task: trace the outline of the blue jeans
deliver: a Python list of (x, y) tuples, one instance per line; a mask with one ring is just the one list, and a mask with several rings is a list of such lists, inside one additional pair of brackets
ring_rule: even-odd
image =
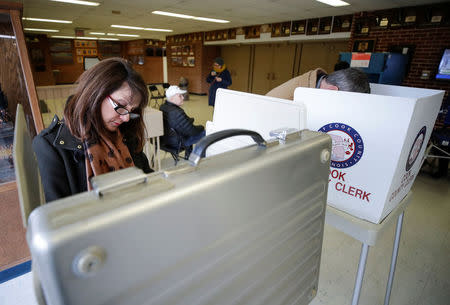
[(202, 138), (206, 135), (206, 132), (204, 131), (199, 134), (194, 136), (191, 136), (185, 139), (184, 141), (184, 145), (187, 147), (188, 147), (196, 143)]

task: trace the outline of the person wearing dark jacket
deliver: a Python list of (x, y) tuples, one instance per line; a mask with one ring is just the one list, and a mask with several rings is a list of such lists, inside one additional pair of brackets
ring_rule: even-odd
[(128, 167), (135, 166), (147, 173), (151, 171), (147, 158), (143, 152), (145, 127), (142, 117), (143, 110), (148, 105), (148, 92), (145, 84), (140, 75), (132, 69), (131, 65), (125, 60), (118, 58), (111, 58), (102, 61), (82, 74), (75, 93), (66, 104), (63, 121), (55, 116), (50, 126), (44, 130), (33, 139), (33, 149), (36, 155), (43, 184), (46, 202), (65, 197), (92, 189), (90, 178), (102, 174)]
[(218, 56), (214, 61), (213, 65), (213, 69), (207, 77), (206, 80), (210, 85), (209, 91), (208, 104), (214, 107), (215, 103), (216, 91), (218, 88), (222, 88), (227, 89), (232, 83), (232, 81), (230, 73), (227, 69), (223, 59)]
[(184, 103), (184, 98), (183, 94), (186, 93), (186, 90), (182, 90), (177, 86), (170, 86), (166, 92), (166, 102), (160, 106), (160, 110), (162, 111), (163, 115), (164, 135), (161, 140), (166, 146), (177, 147), (179, 141), (178, 136), (182, 137), (183, 146), (188, 147), (198, 142), (201, 138), (205, 136), (205, 131), (203, 126), (193, 124), (194, 119), (189, 117), (180, 106)]

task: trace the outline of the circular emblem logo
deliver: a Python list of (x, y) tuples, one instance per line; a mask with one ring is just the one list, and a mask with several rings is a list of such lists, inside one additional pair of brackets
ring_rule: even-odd
[(409, 171), (414, 164), (418, 156), (423, 145), (426, 133), (426, 126), (423, 126), (417, 135), (410, 150), (407, 160), (406, 165), (406, 171)]
[(332, 144), (331, 167), (338, 168), (345, 168), (353, 166), (361, 159), (364, 150), (364, 146), (362, 138), (358, 132), (349, 125), (335, 122), (336, 123), (330, 123), (322, 127), (317, 131), (326, 133), (332, 137)]

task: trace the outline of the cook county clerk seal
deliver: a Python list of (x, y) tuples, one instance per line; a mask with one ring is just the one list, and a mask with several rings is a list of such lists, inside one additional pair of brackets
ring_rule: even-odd
[(364, 149), (364, 145), (361, 135), (353, 128), (345, 123), (334, 122), (325, 125), (318, 130), (331, 136), (332, 140), (332, 144), (331, 167), (336, 168), (347, 168), (353, 166), (360, 160), (363, 155)]
[(426, 134), (426, 126), (423, 126), (417, 135), (413, 143), (409, 153), (408, 156), (406, 164), (406, 171), (409, 171), (414, 164), (419, 154), (424, 143), (424, 141)]

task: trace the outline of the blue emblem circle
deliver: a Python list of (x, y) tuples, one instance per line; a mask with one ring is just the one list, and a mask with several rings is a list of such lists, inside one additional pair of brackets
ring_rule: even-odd
[(332, 139), (332, 144), (331, 167), (336, 168), (347, 168), (352, 166), (359, 162), (363, 155), (364, 149), (364, 144), (361, 135), (353, 128), (347, 124), (336, 122), (323, 125), (318, 131), (330, 135)]

